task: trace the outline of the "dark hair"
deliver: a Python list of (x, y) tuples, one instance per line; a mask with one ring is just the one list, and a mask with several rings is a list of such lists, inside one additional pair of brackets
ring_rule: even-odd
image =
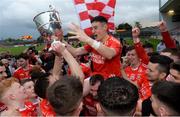
[(126, 48), (126, 52), (136, 49), (135, 48), (134, 46), (130, 46)]
[(90, 85), (93, 85), (91, 86), (96, 85), (94, 84), (98, 82), (98, 81), (102, 84), (104, 80), (104, 77), (103, 76), (99, 74), (94, 74), (96, 75), (91, 76), (90, 81)]
[(152, 52), (148, 53), (149, 58), (150, 57), (153, 56), (157, 55), (155, 56), (160, 55), (158, 52)]
[(23, 85), (27, 82), (28, 82), (32, 81), (33, 83), (32, 79), (22, 79), (21, 81), (20, 79), (20, 84)]
[[(89, 59), (89, 53), (87, 54), (81, 55), (79, 60), (81, 61), (79, 62), (86, 63), (90, 61), (88, 61)], [(88, 57), (88, 60), (85, 59), (85, 57)]]
[(128, 81), (122, 78), (118, 77), (113, 77), (103, 81), (105, 82), (101, 84), (98, 91), (98, 98), (100, 102), (100, 105), (105, 109), (104, 111), (106, 115), (111, 116), (122, 116), (127, 115), (125, 116), (132, 115), (133, 115), (134, 110), (135, 111), (138, 99), (139, 98), (138, 91), (137, 87)]
[(150, 62), (156, 64), (157, 62), (158, 66), (158, 70), (161, 72), (162, 72), (166, 73), (166, 77), (169, 73), (170, 68), (170, 64), (174, 61), (172, 59), (166, 56), (162, 55), (155, 55), (150, 57)]
[(33, 82), (35, 82), (40, 78), (44, 78), (49, 76), (51, 74), (47, 72), (44, 72), (46, 73), (39, 71), (36, 72), (34, 71), (30, 73), (31, 75), (31, 80), (32, 78)]
[(105, 17), (101, 16), (98, 16), (94, 17), (91, 21), (91, 23), (96, 22), (107, 23), (107, 19)]
[(35, 83), (34, 88), (36, 94), (41, 98), (46, 99), (47, 91), (48, 86), (49, 88), (49, 77), (48, 79), (49, 76), (45, 77), (39, 77)]
[(177, 56), (179, 57), (180, 55), (180, 50), (179, 50), (176, 48), (166, 48), (160, 52), (168, 52), (172, 54), (170, 55)]
[(56, 114), (64, 116), (71, 116), (74, 110), (77, 109), (77, 105), (78, 107), (82, 98), (83, 91), (83, 87), (81, 82), (78, 78), (71, 76), (63, 76), (62, 78), (58, 80), (52, 85), (48, 88), (47, 97), (54, 110), (56, 113)]
[(153, 45), (151, 43), (147, 43), (143, 45), (143, 48), (153, 48)]
[(1, 62), (3, 61), (0, 61), (0, 66), (4, 66), (5, 65)]
[[(47, 72), (48, 72), (53, 69), (53, 66), (54, 66), (55, 54), (51, 52), (47, 52), (42, 55), (40, 58), (42, 61), (44, 65), (42, 67)], [(46, 57), (48, 53), (49, 55), (48, 57)], [(45, 59), (46, 58), (46, 59)]]
[(17, 55), (17, 59), (21, 59), (22, 58), (26, 60), (30, 59), (29, 58), (29, 56), (25, 53), (21, 53), (18, 57)]
[(30, 49), (33, 53), (34, 52), (36, 51), (35, 46), (32, 46), (28, 48), (28, 52)]
[(179, 73), (180, 71), (180, 61), (176, 61), (178, 62), (173, 62), (170, 66), (171, 69), (174, 69), (178, 71)]
[(180, 115), (180, 84), (178, 83), (166, 81), (159, 81), (155, 83), (152, 87), (152, 91), (153, 95), (157, 97), (158, 99), (159, 100), (166, 105), (167, 105), (167, 107), (172, 109), (172, 110), (176, 112), (174, 113), (172, 113), (171, 116), (173, 115), (174, 117), (177, 113), (177, 115)]

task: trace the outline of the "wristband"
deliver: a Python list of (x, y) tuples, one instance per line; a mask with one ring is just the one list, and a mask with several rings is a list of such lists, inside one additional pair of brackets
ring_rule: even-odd
[(100, 42), (98, 42), (94, 40), (92, 46), (96, 51), (100, 46)]

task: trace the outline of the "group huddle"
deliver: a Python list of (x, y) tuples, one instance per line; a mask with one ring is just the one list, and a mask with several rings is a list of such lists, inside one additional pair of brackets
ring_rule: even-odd
[(149, 44), (143, 44), (140, 39), (140, 29), (136, 27), (132, 29), (133, 46), (126, 44), (126, 40), (122, 40), (120, 41), (107, 32), (108, 27), (106, 18), (102, 16), (96, 16), (91, 20), (93, 36), (94, 38), (87, 36), (80, 27), (74, 24), (71, 25), (71, 29), (75, 35), (69, 38), (68, 40), (76, 38), (85, 45), (74, 48), (70, 42), (66, 42), (63, 38), (63, 33), (62, 29), (57, 28), (54, 34), (51, 38), (56, 40), (51, 45), (51, 52), (46, 49), (39, 53), (34, 48), (30, 48), (25, 52), (16, 57), (14, 62), (11, 55), (7, 55), (1, 56), (0, 69), (0, 106), (1, 116), (176, 116), (180, 115), (180, 51), (179, 46), (171, 37), (167, 29), (166, 23), (163, 21), (159, 22), (158, 26), (160, 30), (165, 48), (157, 52), (153, 50), (153, 46), (149, 46)]

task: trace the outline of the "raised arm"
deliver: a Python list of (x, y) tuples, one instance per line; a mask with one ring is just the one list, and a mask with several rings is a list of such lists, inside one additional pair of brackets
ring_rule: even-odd
[(136, 52), (138, 56), (141, 60), (141, 62), (145, 63), (143, 64), (148, 64), (149, 62), (149, 58), (141, 43), (140, 40), (139, 36), (140, 34), (140, 29), (136, 27), (137, 28), (133, 28), (132, 31), (133, 40)]
[(55, 56), (55, 59), (53, 69), (52, 74), (56, 80), (60, 77), (58, 76), (61, 75), (61, 71), (63, 64), (63, 59), (61, 55), (57, 56)]
[(52, 45), (52, 50), (54, 50), (56, 52), (58, 56), (62, 55), (68, 64), (72, 73), (72, 75), (78, 77), (76, 78), (80, 78), (80, 79), (83, 84), (84, 79), (84, 75), (81, 68), (78, 63), (75, 59), (68, 51), (65, 47), (65, 43), (64, 45), (63, 43), (59, 41), (57, 42), (52, 44), (51, 47)]
[(103, 44), (102, 43), (95, 40), (86, 35), (84, 31), (81, 29), (80, 28), (80, 27), (74, 24), (72, 24), (71, 28), (75, 33), (76, 36), (71, 37), (74, 38), (76, 38), (80, 40), (80, 41), (85, 43), (89, 45), (93, 48), (100, 54), (104, 57), (108, 59), (112, 59), (116, 54), (116, 50), (113, 48), (108, 47)]
[(159, 22), (158, 26), (160, 30), (161, 34), (163, 38), (163, 40), (166, 46), (166, 48), (176, 48), (176, 45), (174, 39), (173, 41), (168, 31), (166, 23), (164, 21), (160, 21), (162, 22)]
[(82, 55), (88, 53), (84, 48), (84, 47), (75, 48), (71, 46), (71, 45), (64, 41), (62, 42), (65, 43), (66, 47), (67, 50), (75, 57), (79, 55)]
[[(63, 56), (61, 55), (56, 55), (55, 57), (54, 64), (52, 72), (53, 78), (55, 78), (55, 80), (58, 80), (60, 75), (61, 75), (61, 72), (63, 64)], [(62, 41), (63, 38), (60, 36), (58, 37), (54, 35), (52, 35), (51, 38), (52, 39), (55, 41), (55, 40), (58, 41)], [(58, 31), (58, 33), (61, 33), (61, 31)], [(52, 47), (51, 48), (52, 50)]]

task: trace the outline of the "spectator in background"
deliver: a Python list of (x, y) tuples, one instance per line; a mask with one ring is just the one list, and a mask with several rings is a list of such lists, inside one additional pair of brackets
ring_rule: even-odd
[[(7, 75), (5, 67), (0, 60), (0, 82), (2, 82), (2, 80), (6, 79)], [(5, 110), (7, 110), (7, 106), (0, 100), (0, 113), (4, 111)]]
[(163, 40), (161, 40), (158, 44), (156, 48), (156, 51), (160, 53), (160, 52), (166, 48), (165, 44)]
[(14, 73), (15, 69), (16, 68), (14, 68), (9, 64), (9, 60), (4, 58), (4, 59), (1, 60), (4, 65), (6, 69), (7, 78), (11, 77)]
[(15, 69), (17, 70), (15, 71), (13, 76), (21, 81), (23, 79), (27, 79), (31, 78), (30, 74), (31, 68), (32, 70), (32, 65), (29, 64), (29, 58), (27, 54), (23, 53), (19, 55), (17, 59), (17, 60), (19, 63), (19, 68)]
[(33, 47), (29, 47), (27, 51), (28, 52), (26, 52), (29, 57), (29, 63), (33, 65), (35, 65), (37, 61), (37, 59), (35, 55), (36, 55), (37, 51), (35, 48), (35, 46), (31, 46)]
[(0, 62), (0, 82), (6, 78), (7, 76), (6, 69), (4, 65), (3, 65), (1, 61)]
[(145, 50), (147, 54), (154, 52), (153, 45), (150, 43), (145, 43), (143, 46), (143, 47)]

